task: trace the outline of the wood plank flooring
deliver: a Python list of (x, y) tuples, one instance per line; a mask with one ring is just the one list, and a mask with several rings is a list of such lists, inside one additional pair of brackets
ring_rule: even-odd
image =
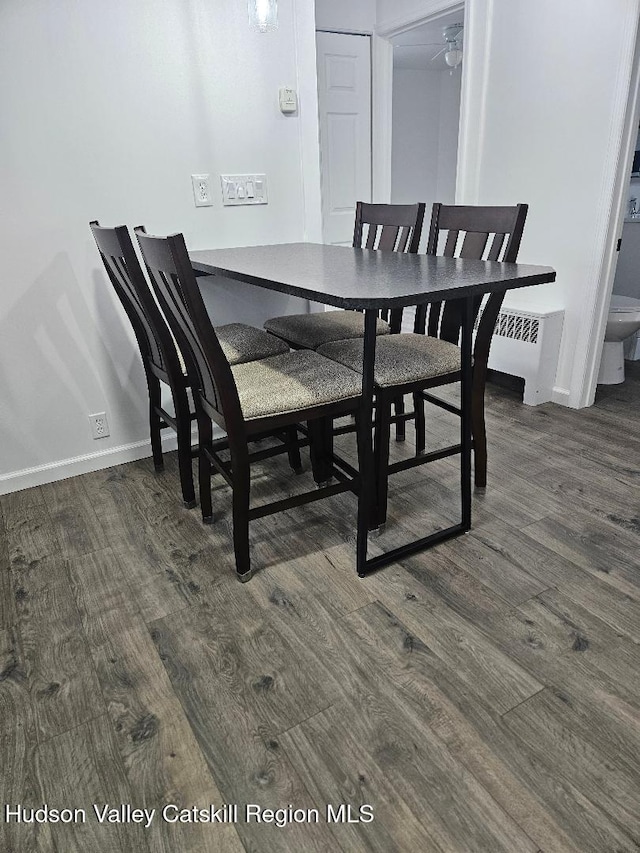
[[(493, 385), (488, 390), (489, 488), (475, 494), (473, 532), (359, 581), (353, 569), (355, 500), (347, 495), (264, 519), (251, 526), (255, 579), (241, 586), (234, 576), (228, 488), (214, 480), (215, 525), (207, 527), (180, 503), (176, 461), (170, 454), (160, 476), (147, 460), (0, 497), (0, 851), (43, 853), (243, 853), (619, 853), (640, 849), (640, 365), (631, 364), (625, 385), (600, 389), (595, 407), (578, 412), (553, 406), (523, 407), (514, 392)], [(392, 478), (388, 528), (370, 543), (372, 554), (457, 519), (456, 461), (446, 460)], [(319, 810), (319, 823), (165, 823), (157, 812), (171, 802), (182, 809), (232, 803), (244, 804)], [(256, 467), (252, 482), (255, 502), (308, 486), (310, 474), (294, 478), (281, 458)], [(4, 822), (4, 806), (40, 807), (85, 809), (86, 822), (63, 824)], [(92, 804), (157, 809), (151, 825), (97, 822)], [(373, 822), (327, 823), (326, 804), (373, 807)], [(429, 421), (430, 449), (455, 438), (456, 419), (436, 410)], [(411, 429), (405, 445), (392, 444), (394, 458), (412, 453)], [(339, 439), (345, 453), (353, 452), (352, 438)]]

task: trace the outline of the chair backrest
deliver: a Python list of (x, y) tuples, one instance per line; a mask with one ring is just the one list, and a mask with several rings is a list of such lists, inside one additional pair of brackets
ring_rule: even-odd
[(201, 407), (209, 417), (226, 429), (241, 426), (243, 420), (234, 379), (228, 362), (222, 350), (202, 298), (189, 258), (183, 235), (179, 234), (162, 237), (148, 235), (142, 227), (136, 227), (135, 231), (154, 291), (185, 360), (190, 383), (193, 389), (196, 407)]
[[(521, 203), (514, 206), (453, 206), (436, 203), (433, 207), (426, 254), (491, 261), (516, 262), (529, 206)], [(458, 344), (461, 326), (461, 305), (459, 299), (416, 308), (414, 331), (442, 338)], [(476, 361), (487, 359), (492, 335), (505, 293), (493, 293), (482, 306), (482, 297), (478, 297), (474, 302), (474, 322), (481, 308), (482, 312), (477, 328), (474, 355)]]
[[(373, 204), (362, 202), (356, 202), (356, 209), (353, 247), (378, 250), (417, 253), (421, 238), (425, 211), (425, 203), (409, 205), (389, 204)], [(401, 332), (403, 309), (391, 309), (378, 311), (381, 318), (389, 322), (393, 333)]]
[(91, 221), (90, 226), (108, 276), (134, 330), (145, 368), (171, 384), (184, 383), (183, 373), (171, 333), (145, 278), (126, 225), (113, 228), (101, 227), (97, 221)]
[[(425, 210), (425, 203), (410, 205), (372, 204), (357, 201), (353, 244), (354, 248), (360, 248), (417, 253), (421, 237)], [(366, 233), (364, 226), (368, 226)]]

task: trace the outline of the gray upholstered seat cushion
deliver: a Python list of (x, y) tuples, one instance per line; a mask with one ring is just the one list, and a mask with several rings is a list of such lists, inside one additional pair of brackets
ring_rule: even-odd
[[(289, 352), (289, 347), (284, 341), (257, 328), (242, 323), (234, 323), (215, 327), (215, 332), (223, 352), (228, 361), (232, 365), (265, 358), (275, 355)], [(176, 350), (182, 372), (186, 375), (187, 371), (183, 356), (180, 349), (176, 343)]]
[[(309, 314), (288, 315), (269, 319), (264, 323), (264, 327), (272, 334), (303, 347), (311, 349), (315, 349), (327, 342), (363, 337), (364, 333), (364, 314), (360, 312), (336, 310)], [(389, 324), (378, 318), (377, 323), (377, 335), (383, 335), (390, 334)]]
[(251, 326), (240, 323), (233, 323), (215, 327), (215, 332), (225, 356), (231, 365), (267, 358), (276, 355), (289, 352), (289, 347), (283, 340)]
[(314, 352), (305, 350), (276, 356), (264, 360), (249, 362), (232, 367), (232, 372), (235, 380), (244, 417), (248, 420), (278, 414), (307, 409), (320, 405), (360, 396), (362, 381), (361, 376), (353, 371)]
[[(428, 379), (460, 370), (461, 363), (459, 347), (449, 342), (425, 335), (417, 334), (399, 334), (378, 338), (376, 345), (375, 381), (381, 388)], [(319, 348), (319, 353), (354, 370), (362, 371), (363, 351), (363, 340), (345, 340), (328, 343)]]

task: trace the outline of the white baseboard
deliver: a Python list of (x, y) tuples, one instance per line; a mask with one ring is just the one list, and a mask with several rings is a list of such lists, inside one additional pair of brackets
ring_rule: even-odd
[[(6, 494), (107, 468), (152, 456), (150, 439), (139, 441), (59, 461), (21, 470), (0, 476), (0, 495)], [(163, 452), (169, 452), (177, 448), (177, 437), (173, 431), (167, 431), (162, 437)], [(222, 436), (224, 432), (215, 426), (214, 438)], [(192, 441), (197, 442), (197, 430), (194, 426)]]
[(566, 407), (570, 407), (570, 390), (556, 386), (552, 390), (552, 402), (562, 405)]
[[(150, 442), (148, 439), (96, 452), (20, 470), (0, 477), (0, 494), (5, 494), (91, 472), (151, 456)], [(163, 445), (167, 450), (175, 449), (177, 439), (172, 434)]]

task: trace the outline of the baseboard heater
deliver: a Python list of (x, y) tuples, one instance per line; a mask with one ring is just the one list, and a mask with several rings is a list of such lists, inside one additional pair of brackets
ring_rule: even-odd
[(492, 340), (488, 365), (490, 369), (525, 379), (523, 402), (528, 405), (536, 405), (551, 401), (555, 382), (564, 318), (564, 311), (526, 311), (505, 307), (500, 312)]

